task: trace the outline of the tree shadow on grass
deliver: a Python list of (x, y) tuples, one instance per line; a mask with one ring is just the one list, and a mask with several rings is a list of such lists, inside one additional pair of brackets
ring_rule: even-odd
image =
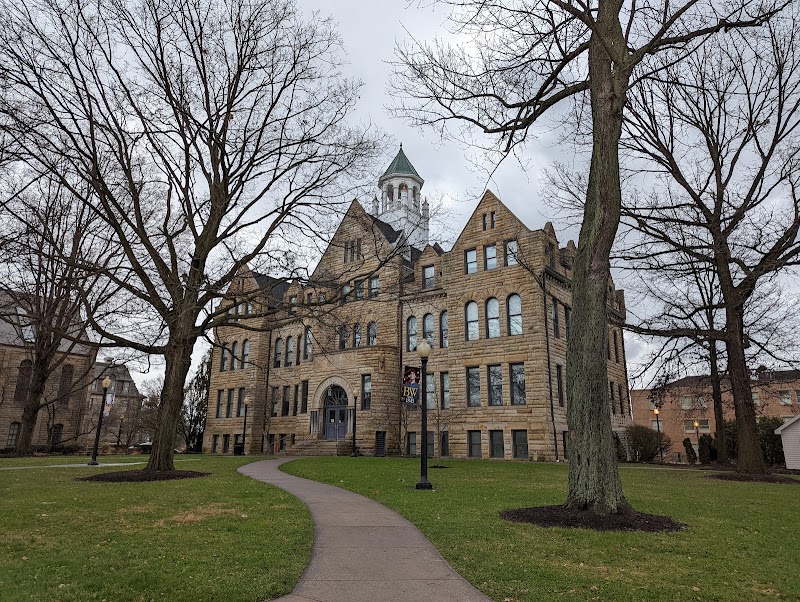
[(542, 506), (507, 510), (500, 513), (501, 518), (511, 522), (533, 524), (544, 527), (579, 528), (601, 531), (623, 531), (666, 532), (683, 531), (687, 526), (668, 517), (630, 511), (623, 514), (601, 514), (590, 511), (573, 510), (561, 506)]
[(187, 470), (180, 470), (160, 471), (137, 469), (139, 470), (118, 471), (106, 472), (86, 477), (82, 477), (75, 479), (81, 481), (110, 482), (146, 482), (185, 479), (209, 476), (211, 473)]

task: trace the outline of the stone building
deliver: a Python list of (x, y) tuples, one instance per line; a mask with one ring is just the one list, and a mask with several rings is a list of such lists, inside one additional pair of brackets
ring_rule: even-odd
[(106, 396), (100, 444), (101, 451), (123, 451), (147, 438), (147, 425), (143, 424), (143, 404), (145, 397), (138, 390), (126, 365), (113, 365), (107, 362), (96, 362), (92, 368), (87, 407), (85, 414), (84, 432), (91, 434), (82, 441), (87, 448), (92, 448), (94, 441), (94, 436), (103, 395), (102, 381), (107, 377), (111, 380)]
[[(283, 282), (252, 272), (243, 272), (227, 293), (229, 311), (237, 321), (216, 330), (211, 373), (209, 410), (204, 443), (205, 452), (231, 453), (245, 434), (245, 452), (335, 449), (348, 452), (354, 425), (357, 450), (363, 454), (420, 453), (420, 409), (400, 403), (403, 366), (420, 366), (416, 343), (425, 338), (433, 349), (428, 365), (427, 395), (429, 452), (434, 456), (563, 459), (567, 443), (565, 358), (570, 326), (572, 241), (561, 247), (551, 224), (539, 230), (529, 230), (492, 192), (485, 193), (450, 251), (428, 241), (429, 206), (420, 195), (424, 182), (401, 149), (378, 183), (380, 194), (365, 206), (354, 200), (307, 283)], [(608, 391), (613, 428), (621, 439), (630, 419), (624, 343), (621, 328), (625, 315), (624, 294), (609, 281)]]
[[(664, 461), (686, 462), (683, 440), (688, 437), (697, 452), (699, 437), (705, 434), (712, 435), (716, 433), (711, 380), (708, 375), (685, 377), (669, 383), (662, 390), (636, 389), (631, 391), (631, 396), (634, 422), (665, 433), (671, 439), (671, 448)], [(787, 421), (800, 412), (800, 370), (771, 371), (762, 369), (752, 372), (751, 383), (754, 404), (757, 416), (778, 417)], [(723, 411), (724, 420), (734, 420), (733, 400), (728, 379), (724, 377), (721, 382)], [(654, 412), (658, 405), (659, 409), (658, 421)]]
[[(45, 450), (79, 445), (85, 412), (87, 388), (90, 368), (94, 360), (95, 350), (87, 343), (70, 343), (64, 340), (54, 361), (54, 368), (47, 382), (43, 400), (46, 405), (39, 411), (33, 432), (32, 443), (34, 449)], [(33, 367), (34, 341), (33, 326), (25, 322), (25, 309), (16, 306), (15, 299), (20, 296), (0, 292), (0, 376), (0, 448), (9, 452), (15, 450), (22, 425), (23, 405), (28, 396)]]

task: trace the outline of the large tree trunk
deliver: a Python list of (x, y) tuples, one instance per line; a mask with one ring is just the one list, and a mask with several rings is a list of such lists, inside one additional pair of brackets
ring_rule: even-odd
[(608, 43), (624, 41), (618, 19), (620, 1), (601, 2), (596, 29), (592, 36), (589, 58), (591, 104), (593, 119), (593, 148), (584, 215), (573, 271), (572, 291), (574, 308), (567, 357), (568, 422), (570, 429), (569, 460), (569, 491), (565, 506), (573, 509), (588, 510), (600, 513), (621, 513), (630, 511), (618, 473), (610, 417), (606, 355), (607, 327), (607, 289), (610, 272), (609, 256), (620, 220), (621, 194), (618, 153), (624, 103), (625, 84), (598, 37), (603, 36)]
[(181, 408), (184, 401), (184, 388), (191, 363), (191, 356), (196, 338), (192, 337), (185, 337), (170, 341), (165, 356), (165, 378), (158, 411), (158, 417), (151, 454), (146, 470), (174, 470), (174, 448), (175, 440), (181, 415)]
[(726, 327), (728, 335), (726, 342), (728, 361), (728, 372), (730, 377), (734, 402), (737, 433), (737, 472), (753, 474), (764, 474), (766, 469), (758, 436), (757, 423), (750, 385), (750, 378), (745, 356), (743, 334), (743, 311), (740, 307), (726, 310)]
[(716, 340), (709, 340), (710, 346), (710, 371), (712, 387), (712, 394), (715, 423), (715, 428), (717, 440), (717, 461), (722, 464), (727, 463), (728, 459), (727, 446), (724, 424), (724, 418), (722, 402), (721, 384), (718, 363), (718, 351), (716, 345)]
[(43, 369), (40, 361), (34, 361), (28, 389), (28, 394), (24, 402), (19, 435), (14, 452), (14, 456), (27, 456), (33, 453), (33, 435), (40, 410), (43, 406), (42, 402), (44, 395), (47, 379), (47, 371)]

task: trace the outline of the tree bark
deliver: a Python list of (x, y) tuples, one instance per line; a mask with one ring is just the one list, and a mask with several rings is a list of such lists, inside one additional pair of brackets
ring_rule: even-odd
[(717, 439), (717, 463), (724, 464), (728, 462), (728, 455), (724, 424), (724, 418), (722, 402), (721, 384), (718, 363), (718, 351), (716, 345), (716, 340), (709, 340), (710, 348), (710, 373), (711, 377), (713, 406), (715, 421), (715, 428)]
[(28, 388), (28, 394), (24, 402), (19, 435), (14, 452), (14, 456), (27, 456), (33, 453), (33, 435), (39, 413), (44, 404), (42, 403), (49, 371), (43, 364), (43, 359), (35, 359), (33, 365)]
[(766, 469), (759, 441), (755, 411), (746, 360), (743, 333), (743, 308), (728, 308), (726, 314), (728, 369), (731, 382), (734, 402), (737, 433), (737, 472), (751, 474), (764, 474)]
[(631, 512), (630, 507), (624, 496), (616, 464), (609, 405), (606, 353), (607, 327), (607, 288), (610, 275), (610, 252), (619, 225), (621, 202), (621, 190), (618, 154), (627, 79), (609, 55), (605, 44), (616, 45), (621, 56), (625, 55), (624, 39), (618, 19), (621, 2), (600, 2), (597, 24), (593, 30), (589, 51), (590, 93), (593, 122), (593, 147), (584, 214), (573, 270), (572, 290), (574, 307), (567, 357), (568, 424), (570, 429), (569, 460), (569, 489), (565, 507), (605, 514)]

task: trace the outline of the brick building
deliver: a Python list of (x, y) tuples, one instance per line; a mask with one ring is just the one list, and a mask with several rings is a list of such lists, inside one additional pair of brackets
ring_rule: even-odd
[[(651, 389), (636, 389), (631, 391), (634, 422), (665, 433), (671, 440), (671, 449), (664, 459), (673, 462), (686, 461), (683, 440), (688, 437), (697, 452), (699, 435), (716, 433), (711, 380), (707, 375), (685, 377), (667, 384), (657, 395)], [(754, 371), (751, 378), (751, 386), (757, 416), (778, 417), (785, 421), (800, 413), (800, 370), (770, 371), (761, 369)], [(721, 384), (722, 391), (723, 413), (725, 420), (734, 420), (733, 400), (728, 379), (723, 377)], [(660, 405), (658, 421), (654, 413), (656, 405)]]
[[(429, 208), (419, 194), (424, 183), (401, 149), (378, 183), (380, 193), (365, 208), (354, 200), (307, 284), (281, 282), (253, 272), (243, 272), (228, 292), (228, 305), (237, 322), (217, 329), (212, 360), (209, 409), (203, 450), (214, 453), (231, 453), (246, 429), (246, 451), (341, 448), (351, 441), (355, 413), (356, 444), (362, 454), (419, 453), (420, 410), (400, 403), (403, 366), (419, 366), (416, 344), (425, 337), (433, 349), (428, 365), (429, 453), (462, 457), (563, 459), (567, 440), (565, 359), (571, 307), (570, 282), (574, 243), (561, 247), (551, 224), (531, 231), (490, 191), (485, 193), (450, 251), (428, 243)], [(631, 420), (622, 325), (625, 314), (624, 294), (609, 281), (608, 389), (613, 428), (621, 439)]]

